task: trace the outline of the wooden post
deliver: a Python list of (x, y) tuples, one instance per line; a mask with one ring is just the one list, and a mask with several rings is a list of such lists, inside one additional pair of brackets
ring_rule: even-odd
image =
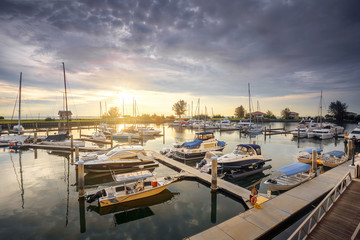
[(71, 145), (71, 149), (69, 150), (73, 151), (73, 135), (70, 135)]
[(79, 146), (77, 143), (75, 146), (75, 160), (78, 161), (79, 161)]
[(140, 139), (141, 137), (141, 144), (143, 147), (143, 129), (141, 129), (140, 133), (141, 131)]
[(79, 198), (84, 197), (84, 162), (81, 160), (79, 160), (78, 163), (77, 168), (78, 166), (78, 190)]
[(113, 148), (113, 134), (114, 133), (110, 132), (110, 139), (111, 143), (109, 144), (111, 144), (111, 148)]
[(314, 148), (312, 151), (312, 172), (316, 174), (317, 170), (317, 152)]
[(267, 129), (265, 125), (264, 130), (264, 141), (266, 141), (266, 131)]
[(49, 134), (49, 130), (50, 129), (46, 128), (46, 136), (50, 135)]
[(128, 143), (131, 144), (132, 140), (132, 138), (129, 134), (128, 136)]
[(298, 126), (297, 133), (297, 137), (299, 140), (300, 136), (300, 128)]
[(81, 131), (82, 129), (80, 124), (79, 129), (79, 133), (81, 139), (82, 134)]
[(253, 144), (256, 144), (256, 141), (253, 141)]
[(217, 186), (217, 157), (215, 156), (216, 157), (212, 157), (212, 171), (211, 169), (212, 174), (211, 189), (211, 191), (216, 191), (218, 187)]
[(347, 151), (348, 159), (349, 161), (351, 159), (351, 155), (352, 141), (353, 140), (349, 139), (348, 142), (347, 146), (348, 144), (347, 148), (348, 147)]
[(165, 126), (163, 122), (163, 144), (165, 144)]
[(337, 132), (337, 128), (335, 128), (335, 137), (336, 139), (338, 135)]
[(35, 143), (36, 145), (37, 141), (37, 132), (34, 132), (34, 136), (33, 143)]
[(36, 128), (36, 133), (38, 130), (38, 123), (36, 122), (35, 124)]

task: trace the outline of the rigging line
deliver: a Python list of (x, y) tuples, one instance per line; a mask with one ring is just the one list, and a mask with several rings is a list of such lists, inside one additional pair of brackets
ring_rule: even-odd
[(12, 158), (12, 156), (10, 153), (10, 159), (12, 163), (16, 177), (19, 187), (19, 190), (21, 190), (20, 182), (18, 178), (18, 174), (17, 174), (14, 162)]

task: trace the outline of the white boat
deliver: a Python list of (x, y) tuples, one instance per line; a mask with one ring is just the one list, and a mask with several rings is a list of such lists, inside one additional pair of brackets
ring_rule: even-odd
[(322, 152), (323, 150), (319, 148), (309, 148), (307, 149), (301, 150), (298, 154), (297, 159), (299, 162), (304, 163), (311, 164), (312, 162), (312, 152), (314, 149), (317, 153), (317, 161), (320, 165), (321, 161), (322, 157), (323, 157)]
[(96, 133), (95, 131), (91, 137), (91, 139), (98, 141), (106, 141), (106, 137), (104, 133), (102, 131), (98, 130)]
[(18, 103), (18, 124), (14, 126), (12, 132), (15, 133), (20, 134), (24, 133), (24, 128), (21, 124), (21, 95), (22, 79), (22, 71), (20, 74), (19, 90), (18, 94), (19, 98)]
[(271, 178), (267, 179), (264, 183), (265, 184), (269, 187), (271, 191), (283, 191), (288, 190), (301, 184), (309, 180), (315, 176), (315, 173), (309, 172), (309, 171), (311, 167), (309, 164), (301, 163), (294, 163), (287, 166), (274, 170), (285, 174), (275, 178)]
[(337, 166), (347, 161), (347, 158), (345, 152), (336, 150), (332, 151), (325, 153), (321, 160), (323, 166), (330, 167), (332, 168)]
[(224, 148), (226, 144), (224, 141), (219, 141), (215, 139), (213, 132), (201, 132), (195, 134), (195, 138), (193, 141), (189, 142), (184, 142), (180, 148), (174, 152), (173, 157), (174, 159), (183, 160), (201, 159), (205, 156), (206, 152), (213, 151), (222, 151)]
[(322, 123), (320, 127), (318, 128), (316, 128), (312, 131), (313, 137), (324, 140), (325, 139), (330, 139), (334, 137), (335, 135), (343, 133), (344, 129), (343, 127), (330, 123)]
[[(117, 146), (107, 152), (91, 153), (84, 155), (82, 155), (80, 159), (84, 161), (84, 168), (86, 172), (129, 172), (141, 169), (153, 169), (158, 166), (158, 162), (154, 160), (153, 156), (145, 151), (142, 146)], [(78, 161), (74, 164), (78, 165)]]
[(346, 140), (350, 140), (349, 139), (357, 141), (355, 142), (358, 143), (360, 142), (360, 123), (357, 124), (359, 125), (348, 134), (350, 135), (348, 135)]
[(119, 204), (144, 198), (148, 197), (153, 196), (160, 193), (169, 187), (170, 184), (179, 179), (177, 176), (172, 176), (162, 177), (154, 179), (147, 179), (153, 177), (152, 173), (148, 171), (142, 171), (133, 173), (113, 175), (114, 181), (119, 184), (114, 186), (104, 188), (93, 195), (87, 195), (86, 197), (89, 204), (97, 199), (100, 207), (104, 207), (116, 204)]
[(145, 136), (151, 136), (160, 135), (161, 131), (159, 130), (155, 130), (154, 128), (146, 127), (137, 127), (138, 132), (142, 135)]
[(304, 126), (302, 127), (303, 126), (300, 126), (296, 127), (292, 132), (291, 130), (291, 135), (292, 133), (293, 137), (306, 138), (308, 134), (309, 129), (308, 128)]
[(215, 156), (217, 157), (218, 171), (221, 172), (228, 172), (237, 171), (241, 170), (250, 171), (261, 168), (265, 165), (264, 159), (261, 153), (261, 149), (259, 145), (255, 144), (239, 144), (233, 152), (225, 155), (220, 152), (210, 152), (206, 153), (205, 158), (198, 164), (198, 168), (203, 172), (210, 173), (212, 165), (212, 157)]
[(161, 154), (165, 155), (170, 158), (172, 158), (175, 151), (176, 151), (182, 148), (182, 144), (185, 142), (176, 142), (174, 143), (173, 143), (171, 148), (164, 148), (161, 150), (160, 151)]
[(60, 134), (51, 135), (47, 136), (44, 140), (40, 142), (40, 144), (45, 145), (62, 146), (66, 146), (70, 147), (72, 142), (73, 146), (79, 145), (77, 146), (81, 147), (85, 147), (85, 141), (77, 140), (73, 140), (71, 143), (71, 140), (66, 137), (68, 136), (64, 133), (60, 133)]
[(217, 125), (215, 126), (219, 128), (228, 127), (232, 126), (232, 122), (227, 118), (223, 118), (225, 119), (222, 119), (214, 125)]

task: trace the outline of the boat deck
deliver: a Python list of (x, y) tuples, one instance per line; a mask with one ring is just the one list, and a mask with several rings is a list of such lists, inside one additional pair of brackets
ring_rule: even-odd
[(275, 228), (279, 227), (288, 219), (330, 191), (343, 177), (349, 170), (349, 162), (347, 162), (335, 168), (330, 170), (325, 173), (294, 188), (274, 198), (269, 200), (262, 204), (263, 209), (259, 209), (253, 208), (238, 215), (226, 221), (188, 238), (192, 240), (219, 239), (256, 239), (260, 238), (265, 239), (270, 239), (276, 230)]
[(360, 181), (355, 179), (351, 183), (346, 190), (335, 203), (329, 211), (311, 233), (307, 239), (353, 239), (351, 238), (353, 235), (354, 239), (360, 239), (360, 235), (359, 231), (360, 225), (360, 207), (359, 203), (360, 197)]

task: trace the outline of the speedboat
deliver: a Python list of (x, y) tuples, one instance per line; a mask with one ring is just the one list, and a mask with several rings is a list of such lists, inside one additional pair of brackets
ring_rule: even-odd
[[(129, 172), (141, 169), (153, 169), (158, 166), (158, 162), (154, 160), (151, 154), (146, 153), (143, 147), (138, 146), (134, 147), (128, 146), (118, 146), (105, 153), (101, 152), (98, 154), (87, 154), (82, 156), (81, 158), (84, 162), (84, 170), (87, 172), (115, 172), (120, 173)], [(78, 165), (78, 161), (74, 164)]]
[(314, 149), (317, 153), (317, 161), (320, 165), (321, 161), (322, 157), (323, 157), (321, 153), (322, 153), (323, 150), (319, 148), (308, 148), (310, 149), (305, 149), (299, 152), (297, 158), (298, 161), (302, 163), (306, 163), (311, 164), (312, 162), (312, 152)]
[(148, 171), (142, 171), (125, 174), (120, 174), (114, 175), (114, 181), (119, 184), (117, 185), (105, 188), (99, 191), (92, 195), (87, 193), (87, 202), (91, 203), (98, 199), (99, 207), (104, 207), (116, 204), (119, 204), (144, 198), (152, 196), (160, 193), (166, 189), (172, 182), (176, 181), (180, 177), (172, 176), (162, 177), (150, 180), (144, 180), (148, 178), (153, 177), (152, 173)]
[(210, 173), (212, 165), (212, 157), (217, 156), (218, 172), (222, 172), (233, 173), (239, 171), (244, 172), (248, 172), (259, 169), (266, 170), (262, 169), (266, 162), (271, 160), (264, 160), (264, 159), (261, 153), (261, 149), (259, 145), (253, 144), (239, 144), (233, 152), (228, 154), (224, 155), (218, 152), (210, 152), (206, 153), (205, 158), (199, 163), (198, 167), (200, 171)]
[[(46, 145), (65, 146), (71, 146), (71, 140), (67, 138), (67, 135), (63, 133), (59, 133), (61, 134), (49, 135), (40, 143)], [(77, 145), (80, 147), (85, 147), (85, 143), (84, 141), (76, 140), (72, 140), (73, 146)]]
[(347, 160), (345, 152), (336, 150), (335, 150), (333, 151), (332, 151), (325, 153), (321, 161), (323, 165), (324, 166), (333, 168), (343, 163)]
[(174, 159), (183, 160), (189, 160), (200, 159), (204, 157), (206, 153), (206, 152), (213, 151), (222, 151), (224, 148), (226, 144), (224, 141), (220, 141), (215, 139), (213, 132), (201, 132), (195, 134), (195, 138), (193, 141), (189, 142), (184, 142), (179, 149), (174, 152), (173, 157)]
[(274, 170), (285, 174), (275, 178), (271, 178), (266, 180), (264, 183), (265, 184), (269, 187), (271, 191), (281, 191), (288, 190), (301, 184), (302, 183), (307, 181), (311, 179), (315, 176), (315, 173), (309, 172), (307, 171), (309, 171), (311, 167), (309, 164), (301, 163), (294, 163), (287, 166)]

